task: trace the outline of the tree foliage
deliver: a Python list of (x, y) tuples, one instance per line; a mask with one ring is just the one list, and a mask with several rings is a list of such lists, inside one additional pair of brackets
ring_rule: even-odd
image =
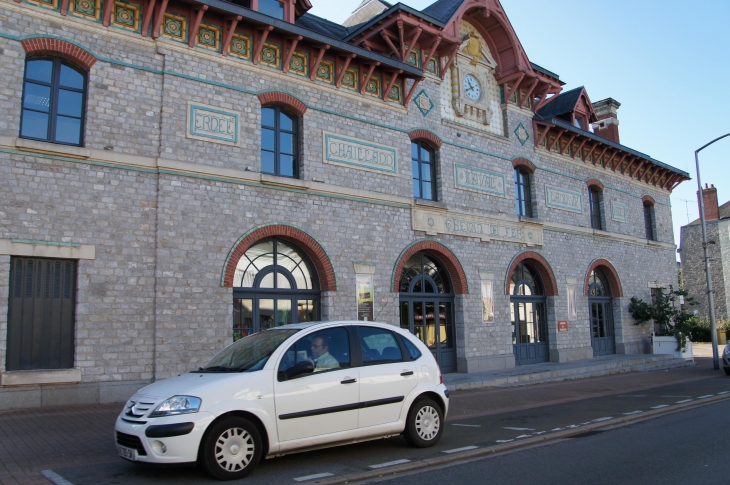
[(684, 307), (697, 305), (693, 298), (688, 296), (688, 292), (682, 289), (675, 290), (671, 284), (668, 292), (663, 288), (655, 288), (650, 304), (635, 297), (631, 298), (629, 310), (637, 325), (650, 321), (659, 326), (658, 335), (673, 335), (677, 341), (677, 351), (685, 351), (687, 338), (696, 322), (696, 318), (693, 314), (686, 311), (680, 303), (680, 297), (684, 298)]

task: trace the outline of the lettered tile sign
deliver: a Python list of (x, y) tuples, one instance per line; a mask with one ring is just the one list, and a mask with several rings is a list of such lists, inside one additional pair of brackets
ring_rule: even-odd
[(187, 138), (197, 139), (212, 142), (230, 145), (237, 145), (239, 140), (239, 120), (240, 114), (235, 111), (225, 110), (215, 107), (188, 102), (187, 131)]

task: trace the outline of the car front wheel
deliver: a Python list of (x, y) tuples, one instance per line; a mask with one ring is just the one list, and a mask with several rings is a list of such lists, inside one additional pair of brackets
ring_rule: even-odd
[(430, 447), (436, 444), (439, 440), (443, 430), (443, 414), (439, 405), (433, 400), (429, 398), (421, 398), (416, 400), (409, 411), (406, 426), (403, 434), (408, 443), (413, 446), (421, 448)]
[(229, 417), (215, 424), (206, 433), (201, 443), (201, 464), (207, 473), (220, 480), (230, 480), (243, 478), (255, 468), (260, 460), (262, 452), (262, 440), (259, 432), (255, 425), (245, 418), (237, 417)]

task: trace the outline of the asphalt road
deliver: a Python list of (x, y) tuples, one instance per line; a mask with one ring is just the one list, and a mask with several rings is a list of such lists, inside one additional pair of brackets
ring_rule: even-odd
[(425, 483), (488, 483), (502, 485), (522, 484), (559, 485), (642, 484), (691, 484), (696, 485), (730, 483), (727, 463), (728, 453), (726, 447), (728, 425), (730, 421), (730, 401), (720, 402), (602, 431), (596, 431), (572, 438), (456, 465), (429, 468), (427, 473), (398, 474), (396, 478), (379, 479), (368, 483), (408, 485), (421, 485)]
[[(452, 403), (456, 412), (447, 420), (444, 434), (438, 446), (427, 449), (412, 449), (399, 437), (265, 460), (243, 483), (250, 485), (315, 482), (377, 470), (386, 475), (397, 465), (446, 456), (455, 456), (472, 450), (590, 426), (615, 418), (632, 417), (654, 410), (668, 410), (716, 396), (730, 395), (730, 378), (716, 377), (682, 382), (660, 387), (632, 384), (630, 378), (620, 377), (593, 380), (589, 385), (595, 387), (586, 392), (584, 384), (563, 383), (520, 390), (483, 390), (455, 394)], [(530, 480), (534, 483), (567, 483), (586, 483), (587, 478), (598, 483), (655, 483), (672, 483), (652, 480), (655, 468), (666, 464), (680, 476), (684, 476), (676, 456), (681, 454), (694, 471), (709, 443), (720, 443), (729, 419), (729, 401), (646, 421), (603, 433), (590, 432), (588, 436), (455, 467), (443, 468), (429, 467), (427, 475), (398, 476), (398, 480), (417, 480), (421, 483), (437, 483), (456, 469), (466, 479), (500, 476), (498, 483), (515, 483)], [(216, 483), (197, 468), (162, 469), (146, 467), (117, 459), (112, 461), (79, 466), (53, 468), (52, 475), (74, 485), (121, 484), (185, 484)], [(642, 430), (632, 438), (625, 437), (627, 430)], [(710, 419), (709, 409), (725, 410)], [(618, 472), (636, 482), (615, 479)], [(550, 450), (573, 446), (552, 456)], [(674, 479), (675, 473), (666, 472), (667, 477)], [(489, 466), (497, 466), (496, 471), (487, 471)], [(710, 478), (714, 468), (705, 471)], [(667, 420), (672, 426), (658, 424)], [(700, 483), (694, 479), (682, 483)], [(510, 411), (510, 397), (515, 406)], [(686, 453), (690, 443), (693, 453)]]

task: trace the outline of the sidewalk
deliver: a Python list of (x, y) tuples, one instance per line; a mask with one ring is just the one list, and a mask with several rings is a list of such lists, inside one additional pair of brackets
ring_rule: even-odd
[[(45, 470), (93, 464), (118, 463), (114, 442), (114, 423), (123, 403), (48, 407), (0, 412), (0, 485), (50, 485), (50, 481), (40, 473)], [(574, 372), (574, 377), (554, 377), (547, 380), (579, 379), (541, 385), (522, 385), (518, 387), (491, 388), (453, 393), (449, 419), (545, 405), (549, 403), (564, 402), (620, 392), (724, 375), (722, 371), (712, 371), (712, 360), (705, 357), (698, 359), (697, 364), (664, 372), (637, 372), (613, 375), (604, 367), (633, 361), (638, 356), (614, 356), (609, 358), (593, 359), (593, 368), (584, 361), (561, 364), (543, 364), (474, 375), (457, 374), (445, 375), (444, 380), (451, 388), (459, 382), (473, 386), (491, 376), (500, 379), (522, 378), (527, 380), (519, 384), (537, 384), (535, 376), (553, 373)], [(608, 378), (578, 379), (587, 373), (575, 371), (605, 371)], [(708, 344), (700, 353), (712, 355)], [(670, 364), (673, 360), (664, 358), (655, 362)], [(626, 371), (630, 366), (623, 365), (622, 371)], [(660, 356), (640, 356), (647, 359)]]

